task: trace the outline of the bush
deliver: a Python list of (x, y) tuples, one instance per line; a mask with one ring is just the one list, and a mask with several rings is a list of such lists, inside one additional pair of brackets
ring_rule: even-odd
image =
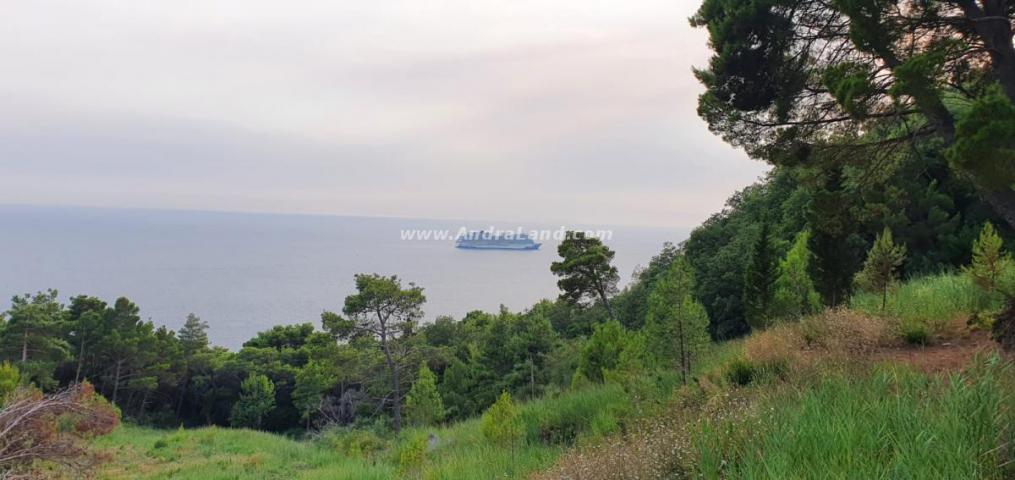
[(620, 424), (618, 419), (622, 417), (628, 403), (628, 397), (619, 385), (607, 385), (600, 387), (586, 390), (555, 399), (527, 405), (520, 416), (524, 424), (526, 439), (530, 442), (539, 442), (552, 445), (569, 445), (575, 443), (576, 439), (583, 434), (596, 435), (603, 432), (616, 430)]
[(503, 392), (496, 402), (481, 416), (481, 433), (492, 443), (503, 446), (514, 446), (521, 437), (522, 433), (522, 427), (518, 411), (509, 393)]
[(925, 324), (917, 322), (908, 322), (900, 325), (900, 333), (903, 340), (910, 345), (928, 345), (930, 338), (930, 332)]
[(398, 460), (399, 470), (406, 476), (418, 476), (426, 461), (427, 437), (421, 434), (416, 434), (403, 441), (399, 446), (398, 451)]
[(386, 445), (385, 441), (373, 431), (365, 429), (354, 429), (343, 427), (334, 427), (325, 430), (319, 434), (319, 441), (328, 448), (338, 452), (347, 457), (369, 459), (373, 458), (379, 453), (385, 449)]
[(758, 373), (755, 365), (745, 358), (739, 357), (730, 361), (726, 366), (725, 370), (727, 380), (735, 385), (744, 386), (749, 384), (754, 380)]
[(6, 397), (15, 391), (20, 381), (20, 374), (18, 368), (8, 362), (0, 363), (0, 406), (2, 406)]

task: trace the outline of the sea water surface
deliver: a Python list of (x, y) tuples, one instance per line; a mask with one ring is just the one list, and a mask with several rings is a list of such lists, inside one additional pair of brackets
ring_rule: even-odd
[[(274, 325), (311, 322), (318, 326), (322, 310), (341, 311), (344, 297), (354, 291), (354, 273), (393, 275), (424, 288), (426, 320), (443, 314), (459, 318), (474, 309), (494, 311), (502, 304), (515, 311), (527, 308), (539, 300), (557, 296), (556, 279), (549, 271), (549, 264), (557, 258), (556, 241), (550, 238), (539, 251), (483, 251), (455, 249), (452, 240), (403, 240), (404, 231), (479, 229), (559, 230), (563, 225), (551, 224), (327, 216), (57, 207), (0, 206), (0, 295), (5, 302), (14, 295), (56, 288), (64, 301), (77, 294), (93, 295), (110, 302), (123, 295), (138, 304), (144, 318), (177, 330), (191, 311), (210, 323), (209, 336), (214, 344), (236, 349), (255, 334)], [(613, 231), (606, 243), (616, 251), (615, 264), (621, 273), (621, 284), (627, 283), (638, 265), (646, 265), (666, 241), (677, 243), (687, 237), (686, 229), (568, 225), (564, 227)]]

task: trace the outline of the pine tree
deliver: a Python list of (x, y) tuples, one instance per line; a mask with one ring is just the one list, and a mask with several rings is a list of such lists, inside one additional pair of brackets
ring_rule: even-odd
[(987, 222), (984, 226), (977, 240), (974, 241), (972, 248), (972, 264), (963, 269), (964, 273), (978, 286), (989, 294), (994, 293), (1002, 276), (1006, 270), (1012, 266), (1011, 256), (1003, 252), (1003, 242), (991, 223)]
[(899, 245), (894, 243), (890, 229), (886, 226), (882, 233), (876, 239), (868, 254), (862, 270), (857, 273), (855, 281), (860, 288), (867, 291), (882, 293), (882, 311), (886, 308), (888, 291), (891, 286), (898, 278), (898, 271), (906, 257), (906, 249), (904, 245)]
[(444, 419), (445, 411), (442, 400), (437, 388), (435, 375), (424, 362), (420, 368), (417, 381), (412, 386), (406, 398), (406, 416), (411, 424), (427, 426), (439, 423)]
[(572, 304), (580, 304), (589, 299), (598, 298), (610, 318), (615, 319), (614, 313), (608, 297), (616, 292), (619, 277), (617, 269), (612, 263), (615, 252), (602, 243), (600, 239), (588, 236), (583, 232), (567, 231), (564, 239), (557, 248), (561, 259), (552, 263), (550, 269), (553, 274), (562, 278), (557, 283), (561, 291), (560, 298)]
[(480, 429), (483, 436), (496, 445), (503, 447), (509, 447), (511, 451), (512, 467), (514, 462), (514, 452), (523, 434), (523, 427), (518, 409), (512, 400), (510, 394), (505, 391), (500, 396), (496, 402), (482, 415), (480, 422)]
[(751, 248), (750, 256), (745, 272), (743, 299), (746, 321), (753, 328), (764, 328), (768, 326), (771, 318), (775, 287), (775, 282), (778, 276), (778, 267), (776, 255), (768, 224), (763, 222), (758, 236)]
[(798, 318), (804, 315), (817, 312), (821, 307), (820, 297), (815, 288), (809, 272), (812, 259), (812, 255), (808, 247), (810, 232), (805, 230), (797, 235), (792, 246), (783, 260), (779, 263), (779, 275), (775, 283), (775, 305), (774, 310), (777, 315), (792, 318)]
[(181, 345), (185, 353), (190, 354), (203, 350), (208, 347), (209, 343), (207, 332), (209, 325), (193, 313), (187, 315), (185, 323), (178, 333), (178, 337)]
[(648, 299), (648, 312), (645, 329), (649, 351), (658, 359), (666, 363), (674, 363), (679, 366), (683, 382), (686, 384), (691, 371), (692, 364), (704, 346), (708, 344), (708, 317), (703, 306), (693, 298), (694, 279), (692, 269), (683, 256), (676, 258), (669, 269), (656, 283)]
[(264, 375), (254, 374), (246, 378), (241, 384), (241, 394), (239, 400), (233, 405), (230, 417), (230, 424), (235, 427), (244, 427), (260, 429), (264, 418), (275, 406), (275, 387), (271, 380)]
[(480, 425), (482, 434), (493, 443), (504, 446), (512, 444), (518, 441), (522, 434), (522, 425), (520, 419), (520, 414), (509, 393), (505, 391), (499, 397), (495, 403), (483, 414)]
[(586, 343), (580, 355), (578, 371), (591, 381), (601, 383), (604, 379), (604, 371), (616, 369), (619, 363), (628, 333), (618, 321), (611, 320), (596, 326), (592, 335)]
[(23, 378), (43, 388), (54, 387), (56, 383), (53, 373), (58, 363), (69, 356), (70, 345), (63, 339), (63, 334), (66, 329), (66, 312), (63, 307), (57, 300), (58, 293), (54, 289), (32, 295), (17, 296), (12, 299), (12, 305), (7, 314), (7, 320), (0, 338), (0, 357), (16, 362)]

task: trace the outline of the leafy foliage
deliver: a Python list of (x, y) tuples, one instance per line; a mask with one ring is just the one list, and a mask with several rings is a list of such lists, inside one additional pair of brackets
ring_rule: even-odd
[(558, 282), (562, 299), (574, 304), (580, 304), (587, 299), (597, 298), (606, 310), (611, 318), (615, 318), (608, 297), (616, 292), (616, 284), (619, 278), (617, 270), (611, 263), (615, 253), (603, 244), (600, 239), (586, 236), (585, 232), (575, 232), (569, 231), (558, 247), (561, 260), (552, 263), (550, 269), (556, 275), (562, 277)]
[(267, 376), (254, 374), (250, 376), (241, 383), (241, 393), (239, 399), (233, 406), (230, 422), (233, 426), (260, 429), (263, 419), (275, 407), (275, 386)]
[(792, 246), (779, 264), (778, 277), (775, 283), (774, 306), (774, 314), (778, 317), (797, 319), (805, 315), (818, 312), (821, 307), (820, 297), (815, 288), (810, 276), (812, 256), (809, 247), (810, 232), (806, 230), (797, 235)]
[(518, 409), (515, 405), (509, 393), (503, 392), (497, 400), (483, 415), (481, 419), (481, 431), (484, 437), (496, 444), (504, 446), (514, 446), (523, 438), (524, 431)]
[(691, 373), (692, 363), (697, 361), (697, 357), (709, 342), (707, 330), (708, 317), (703, 306), (693, 298), (694, 277), (690, 267), (684, 258), (678, 257), (673, 263), (669, 270), (656, 284), (649, 299), (649, 309), (645, 329), (648, 350), (666, 365), (678, 365), (684, 383), (686, 384)]
[(445, 415), (444, 406), (436, 385), (436, 378), (432, 371), (424, 364), (420, 368), (417, 379), (413, 384), (406, 398), (406, 413), (408, 421), (413, 424), (426, 426), (440, 423)]

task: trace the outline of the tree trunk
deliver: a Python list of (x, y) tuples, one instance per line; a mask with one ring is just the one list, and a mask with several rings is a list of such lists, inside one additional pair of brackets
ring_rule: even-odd
[(982, 192), (981, 195), (985, 202), (989, 204), (996, 213), (1000, 215), (1011, 228), (1015, 229), (1015, 192), (1009, 188), (987, 192)]
[(116, 404), (121, 371), (122, 361), (117, 361), (115, 370), (114, 379), (113, 392), (111, 398), (111, 403), (116, 406)]
[(599, 295), (602, 303), (607, 312), (608, 316), (611, 320), (616, 320), (613, 312), (612, 307), (606, 294), (605, 290), (601, 285), (596, 289)]
[(958, 0), (958, 4), (985, 46), (991, 58), (991, 68), (995, 78), (1008, 98), (1015, 103), (1015, 46), (1012, 42), (1013, 33), (1008, 18), (1008, 2), (986, 1), (979, 4), (974, 0)]
[(887, 302), (888, 284), (885, 284), (883, 288), (883, 299), (881, 308), (881, 312), (884, 313), (886, 308)]
[(85, 348), (85, 341), (82, 339), (81, 345), (79, 350), (78, 361), (76, 371), (74, 384), (79, 383), (82, 369), (84, 360)]
[(394, 426), (396, 433), (400, 432), (402, 424), (401, 419), (401, 414), (399, 376), (398, 368), (392, 357), (386, 335), (382, 332), (381, 337), (381, 341), (386, 363), (389, 370), (393, 395), (393, 414)]
[(534, 376), (535, 366), (533, 358), (531, 352), (529, 353), (530, 371), (530, 396), (534, 398), (536, 393)]
[(23, 333), (23, 337), (21, 357), (21, 363), (23, 364), (27, 363), (28, 355), (28, 330), (26, 329)]
[(677, 324), (677, 339), (679, 348), (682, 384), (686, 385), (687, 383), (685, 361), (684, 357), (686, 348), (685, 347), (683, 326), (683, 322), (678, 319)]

